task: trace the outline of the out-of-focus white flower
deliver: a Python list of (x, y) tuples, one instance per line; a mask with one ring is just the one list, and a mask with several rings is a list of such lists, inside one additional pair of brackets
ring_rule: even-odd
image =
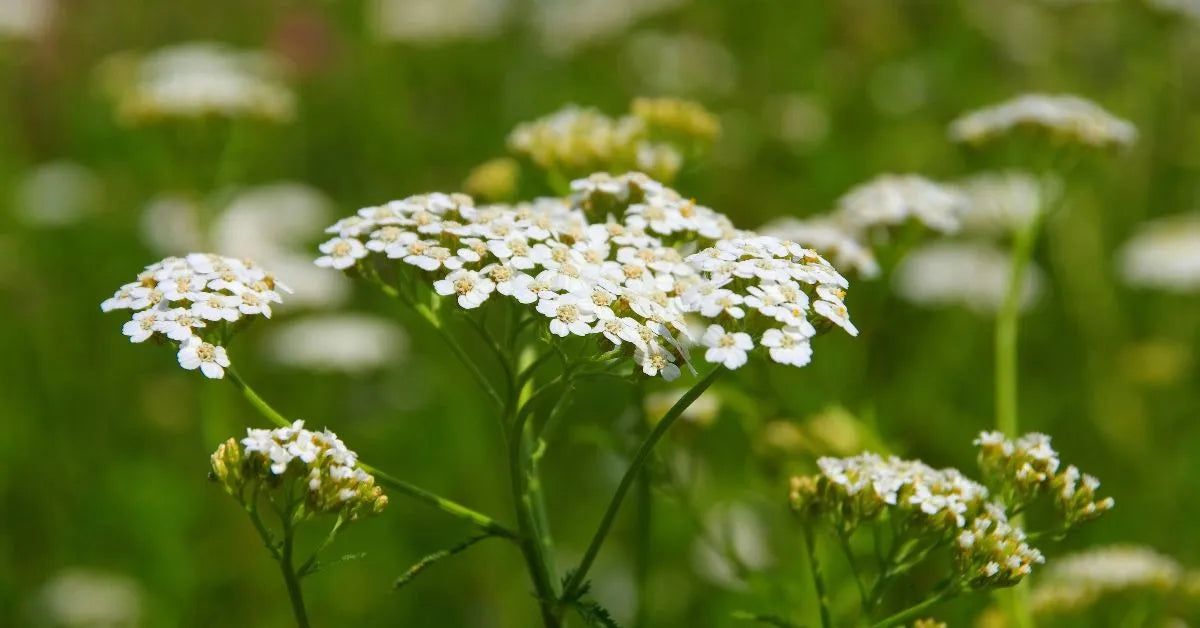
[(738, 503), (722, 503), (711, 508), (704, 518), (705, 531), (692, 545), (692, 562), (699, 574), (713, 584), (732, 590), (738, 591), (747, 589), (746, 576), (769, 567), (775, 559), (768, 543), (768, 530), (760, 515), (747, 505)]
[[(282, 281), (296, 289), (287, 302), (288, 308), (307, 307), (328, 307), (342, 302), (349, 296), (350, 286), (346, 278), (313, 267), (307, 248), (314, 233), (318, 233), (330, 219), (331, 201), (319, 191), (302, 183), (285, 181), (242, 189), (231, 199), (214, 222), (211, 230), (214, 246), (218, 252), (234, 257), (256, 259), (262, 266), (271, 268)], [(195, 250), (191, 246), (183, 250)]]
[(835, 220), (824, 217), (818, 217), (802, 220), (791, 217), (783, 217), (771, 221), (758, 229), (760, 233), (792, 241), (813, 249), (831, 261), (835, 267), (845, 274), (870, 279), (878, 277), (880, 269), (871, 249), (845, 227)]
[(1147, 5), (1156, 10), (1165, 13), (1174, 14), (1182, 17), (1200, 22), (1200, 1), (1194, 0), (1146, 0)]
[(1123, 278), (1130, 285), (1187, 293), (1200, 291), (1200, 211), (1146, 222), (1123, 246), (1118, 256)]
[(56, 161), (40, 165), (28, 172), (18, 184), (15, 209), (17, 217), (26, 224), (36, 227), (61, 227), (77, 223), (98, 209), (101, 183), (98, 177), (85, 166), (69, 161)]
[(553, 55), (568, 55), (590, 44), (618, 35), (640, 20), (683, 4), (686, 0), (536, 0), (531, 18), (534, 27), (540, 35), (542, 48)]
[(962, 216), (968, 208), (967, 199), (957, 190), (950, 186), (938, 183), (917, 175), (884, 174), (851, 189), (838, 200), (838, 208), (833, 216), (835, 220), (853, 230), (860, 231), (877, 226), (898, 226), (912, 219), (937, 232), (946, 233), (957, 231)]
[(205, 237), (200, 227), (200, 215), (203, 210), (198, 201), (180, 195), (164, 194), (151, 199), (142, 210), (140, 224), (140, 231), (143, 241), (160, 254), (177, 255), (203, 248)]
[(306, 316), (273, 328), (264, 339), (265, 354), (271, 361), (294, 368), (321, 371), (361, 372), (381, 368), (404, 358), (408, 341), (403, 332), (388, 320), (372, 316), (355, 314), (327, 314)]
[(949, 133), (952, 140), (973, 144), (982, 144), (1019, 129), (1030, 129), (1049, 134), (1054, 140), (1076, 142), (1095, 147), (1127, 147), (1136, 140), (1137, 131), (1133, 124), (1113, 115), (1094, 102), (1072, 95), (1051, 95), (1034, 93), (1022, 95), (999, 104), (967, 113), (951, 123)]
[[(909, 253), (900, 263), (895, 271), (894, 288), (901, 297), (912, 302), (925, 305), (963, 305), (977, 312), (988, 313), (996, 312), (1002, 304), (1008, 289), (1011, 263), (1007, 253), (991, 244), (971, 242), (938, 242), (925, 245)], [(1026, 270), (1020, 297), (1021, 310), (1029, 309), (1040, 296), (1043, 281), (1041, 271), (1031, 263)]]
[(1057, 194), (1057, 182), (1046, 184), (1033, 175), (1024, 172), (1009, 171), (983, 173), (961, 181), (957, 184), (968, 199), (969, 207), (962, 220), (964, 232), (988, 234), (1004, 234), (1018, 231), (1030, 222)]
[(281, 61), (268, 53), (261, 51), (242, 51), (222, 43), (208, 42), (192, 42), (165, 47), (142, 57), (119, 55), (108, 60), (102, 69), (107, 75), (107, 82), (116, 99), (119, 117), (130, 122), (147, 122), (170, 118), (196, 118), (208, 116), (248, 117), (280, 122), (290, 121), (294, 116), (294, 95), (282, 79)]
[(721, 95), (733, 92), (737, 85), (738, 68), (735, 58), (727, 48), (718, 42), (690, 34), (670, 34), (655, 32), (645, 32), (630, 38), (624, 52), (628, 64), (639, 80), (644, 91), (658, 93), (688, 95), (708, 94)]
[(73, 567), (59, 572), (42, 587), (31, 609), (36, 625), (60, 626), (66, 628), (132, 628), (142, 624), (143, 591), (139, 584), (126, 576), (84, 568)]
[(48, 26), (56, 11), (56, 4), (54, 0), (0, 0), (0, 37), (5, 37), (17, 39), (30, 39), (35, 38), (42, 34)]
[(502, 30), (510, 8), (510, 0), (373, 0), (367, 3), (370, 20), (377, 36), (382, 39), (429, 45), (449, 41), (469, 39), (487, 39), (495, 36)]
[(1083, 609), (1109, 596), (1133, 590), (1144, 590), (1166, 592), (1178, 586), (1184, 575), (1183, 567), (1172, 558), (1145, 546), (1129, 545), (1112, 545), (1088, 550), (1054, 559), (1038, 580), (1031, 596), (1031, 606), (1037, 614), (1069, 613)]

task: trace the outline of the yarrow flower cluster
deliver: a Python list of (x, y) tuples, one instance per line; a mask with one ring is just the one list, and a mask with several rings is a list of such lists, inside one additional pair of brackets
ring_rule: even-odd
[(685, 158), (708, 147), (719, 132), (719, 121), (696, 102), (665, 99), (635, 99), (630, 115), (612, 118), (595, 109), (571, 105), (542, 118), (517, 126), (508, 136), (508, 148), (515, 154), (526, 157), (543, 170), (569, 176), (579, 176), (595, 171), (637, 169), (663, 180), (672, 180), (683, 164)]
[(132, 319), (123, 325), (123, 332), (135, 344), (149, 340), (167, 341), (178, 347), (178, 362), (184, 369), (201, 371), (208, 378), (222, 378), (230, 362), (224, 344), (255, 316), (270, 317), (272, 304), (282, 302), (280, 291), (291, 292), (290, 288), (276, 281), (273, 276), (251, 262), (212, 254), (192, 253), (183, 258), (171, 257), (146, 267), (136, 280), (123, 286), (110, 298), (101, 303), (102, 311), (133, 310)]
[(1043, 434), (1029, 434), (1012, 441), (995, 432), (984, 432), (976, 442), (981, 448), (979, 463), (988, 487), (969, 479), (955, 469), (934, 469), (921, 462), (867, 453), (847, 458), (819, 458), (819, 474), (791, 478), (790, 506), (806, 523), (824, 521), (845, 538), (861, 527), (872, 526), (874, 535), (885, 534), (906, 564), (916, 564), (936, 548), (949, 544), (954, 558), (957, 588), (967, 590), (1012, 586), (1030, 573), (1034, 564), (1045, 562), (1041, 552), (1027, 543), (1025, 532), (1009, 520), (1009, 514), (1023, 512), (1041, 493), (1053, 493), (1059, 519), (1052, 531), (1061, 533), (1112, 508), (1112, 499), (1095, 500), (1095, 478), (1083, 480), (1074, 465), (1059, 473), (1060, 460)]
[(1013, 440), (1008, 439), (998, 432), (983, 432), (975, 442), (979, 449), (979, 464), (986, 482), (1002, 493), (1005, 503), (1011, 508), (1021, 510), (1044, 493), (1053, 495), (1055, 506), (1063, 521), (1064, 527), (1068, 528), (1098, 517), (1116, 505), (1112, 497), (1098, 498), (1096, 492), (1101, 483), (1095, 477), (1082, 473), (1072, 464), (1060, 471), (1060, 462), (1057, 452), (1050, 446), (1050, 437), (1039, 433), (1030, 433)]
[(839, 529), (851, 530), (884, 516), (885, 512), (937, 536), (962, 528), (982, 510), (988, 496), (988, 488), (969, 479), (955, 469), (935, 469), (919, 461), (905, 460), (892, 456), (885, 458), (872, 453), (845, 458), (822, 457), (817, 461), (821, 472), (816, 476), (792, 478), (791, 502), (793, 509), (806, 515), (827, 518)]
[[(931, 306), (962, 305), (973, 311), (981, 313), (993, 313), (999, 310), (1006, 296), (1011, 276), (1011, 261), (1007, 253), (995, 245), (981, 241), (936, 241), (919, 247), (903, 258), (897, 266), (893, 278), (895, 291), (904, 299), (914, 303)], [(1023, 310), (1033, 306), (1040, 297), (1044, 280), (1041, 269), (1031, 262), (1024, 272), (1018, 306)]]
[(697, 341), (689, 330), (689, 320), (700, 320), (707, 329), (699, 339), (707, 361), (735, 369), (746, 362), (748, 352), (761, 345), (775, 362), (800, 366), (809, 362), (811, 337), (835, 325), (856, 334), (843, 302), (848, 282), (817, 253), (791, 242), (735, 229), (726, 217), (683, 196), (642, 174), (632, 173), (615, 177), (600, 173), (571, 183), (574, 193), (566, 199), (542, 198), (527, 204), (475, 206), (470, 196), (432, 193), (363, 209), (329, 228), (334, 237), (322, 245), (317, 265), (378, 276), (380, 264), (397, 267), (402, 284), (425, 284), (466, 311), (478, 308), (497, 295), (545, 318), (549, 334), (556, 337), (589, 336), (633, 357), (645, 375), (675, 379), (689, 360), (689, 347)]
[(1042, 133), (1057, 141), (1081, 144), (1095, 148), (1128, 147), (1136, 140), (1137, 132), (1133, 124), (1113, 115), (1094, 102), (1073, 95), (1025, 94), (1000, 104), (968, 113), (952, 122), (948, 131), (952, 140), (975, 145), (986, 144), (1019, 129)]
[(196, 42), (164, 48), (141, 58), (126, 55), (110, 58), (104, 69), (117, 102), (118, 113), (122, 119), (134, 122), (155, 121), (166, 118), (197, 118), (206, 116), (249, 117), (278, 122), (289, 122), (294, 115), (294, 95), (283, 81), (280, 61), (267, 53), (256, 51), (241, 51), (219, 43)]
[(1058, 181), (1043, 181), (1028, 173), (1016, 171), (982, 173), (958, 182), (958, 186), (968, 199), (969, 209), (963, 217), (963, 231), (967, 232), (994, 235), (1006, 235), (1022, 229), (1038, 216), (1058, 192)]
[(357, 457), (332, 431), (315, 432), (304, 428), (303, 421), (296, 421), (291, 426), (272, 429), (248, 429), (246, 437), (239, 442), (232, 438), (220, 445), (211, 457), (212, 475), (232, 495), (244, 504), (265, 491), (281, 490), (287, 496), (303, 495), (299, 517), (335, 514), (349, 520), (381, 512), (388, 500), (371, 475), (358, 466)]

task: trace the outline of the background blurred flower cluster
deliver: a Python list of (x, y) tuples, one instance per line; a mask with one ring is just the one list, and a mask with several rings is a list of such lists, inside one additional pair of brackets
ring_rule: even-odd
[[(393, 472), (496, 512), (508, 509), (481, 397), (462, 393), (462, 372), (434, 338), (404, 336), (393, 305), (312, 264), (324, 225), (356, 208), (427, 191), (473, 188), (467, 173), (505, 152), (512, 129), (572, 104), (621, 120), (638, 96), (687, 96), (716, 114), (721, 128), (710, 157), (678, 167), (673, 187), (726, 212), (738, 227), (815, 228), (831, 211), (847, 212), (859, 184), (916, 172), (980, 206), (957, 235), (911, 247), (894, 241), (895, 258), (847, 257), (880, 277), (855, 280), (851, 304), (860, 338), (828, 337), (828, 356), (803, 371), (752, 364), (740, 383), (716, 387), (672, 433), (657, 462), (653, 562), (628, 561), (632, 522), (623, 517), (595, 570), (593, 590), (625, 622), (640, 607), (645, 625), (726, 625), (734, 609), (780, 609), (781, 588), (810, 589), (780, 489), (788, 475), (813, 473), (817, 456), (851, 456), (866, 449), (926, 460), (935, 467), (971, 467), (970, 441), (991, 417), (991, 319), (1008, 279), (1003, 244), (1046, 195), (1066, 194), (1025, 277), (1021, 425), (1052, 434), (1063, 455), (1101, 476), (1121, 507), (1046, 558), (1088, 545), (1125, 544), (1033, 576), (1036, 606), (1056, 622), (1120, 622), (1153, 600), (1156, 620), (1195, 618), (1200, 539), (1185, 533), (1200, 514), (1200, 395), (1200, 66), (1200, 4), (1192, 0), (1100, 1), (1024, 0), (780, 3), (703, 0), (341, 0), (244, 3), (0, 0), (0, 400), (0, 625), (218, 625), (235, 616), (272, 626), (287, 622), (287, 601), (254, 533), (204, 481), (207, 452), (253, 419), (231, 390), (211, 390), (151, 352), (129, 351), (94, 306), (147, 260), (199, 250), (255, 259), (296, 291), (239, 344), (238, 363), (285, 412), (321, 429), (327, 421), (365, 457), (401, 460)], [(389, 517), (363, 522), (344, 550), (369, 554), (313, 581), (309, 606), (318, 625), (527, 625), (525, 576), (506, 548), (481, 546), (471, 561), (451, 562), (394, 595), (387, 584), (429, 548), (454, 542), (463, 534), (431, 512), (394, 502)], [(947, 128), (964, 113), (1029, 92), (1082, 95), (1135, 124), (1138, 140), (1116, 158), (1080, 165), (1071, 184), (1044, 180), (954, 145)], [(542, 462), (556, 529), (587, 530), (619, 477), (630, 434), (645, 428), (616, 401), (586, 387), (565, 446)], [(499, 177), (519, 199), (553, 192), (505, 161), (473, 178)], [(987, 600), (964, 600), (942, 609), (953, 626), (987, 614)], [(1089, 616), (1075, 611), (1114, 591), (1133, 589), (1134, 602)], [(646, 568), (654, 599), (637, 605), (633, 577)], [(566, 563), (579, 557), (587, 538), (557, 538)], [(1083, 579), (1089, 564), (1127, 577)]]

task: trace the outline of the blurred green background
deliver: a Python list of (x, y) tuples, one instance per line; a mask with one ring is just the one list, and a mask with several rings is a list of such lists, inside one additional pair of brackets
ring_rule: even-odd
[[(98, 303), (164, 253), (146, 235), (144, 207), (161, 193), (185, 194), (215, 207), (244, 187), (301, 181), (331, 200), (330, 221), (359, 207), (430, 190), (457, 190), (472, 167), (502, 153), (509, 129), (572, 102), (620, 115), (638, 94), (695, 98), (720, 116), (724, 134), (710, 158), (682, 174), (675, 187), (750, 229), (778, 216), (824, 213), (847, 188), (883, 172), (913, 172), (949, 180), (988, 167), (946, 141), (945, 125), (960, 113), (1029, 91), (1077, 93), (1136, 123), (1141, 135), (1131, 151), (1097, 160), (1072, 181), (1072, 204), (1052, 221), (1035, 257), (1048, 279), (1043, 299), (1023, 319), (1021, 358), (1021, 425), (1050, 433), (1063, 458), (1100, 477), (1118, 508), (1065, 543), (1043, 545), (1049, 557), (1104, 542), (1144, 543), (1199, 568), (1200, 416), (1200, 304), (1195, 297), (1122, 287), (1113, 254), (1141, 221), (1200, 208), (1200, 24), (1135, 1), (804, 2), (465, 0), (362, 2), (61, 1), (38, 30), (0, 30), (0, 408), (0, 625), (52, 625), (48, 587), (65, 573), (109, 574), (137, 591), (138, 626), (289, 625), (288, 601), (276, 570), (238, 506), (206, 480), (209, 454), (221, 440), (264, 423), (232, 388), (177, 368), (169, 349), (129, 345), (118, 315), (101, 315)], [(971, 438), (992, 421), (991, 319), (959, 308), (924, 310), (895, 298), (886, 278), (854, 284), (847, 302), (861, 336), (821, 338), (809, 368), (748, 368), (720, 384), (721, 409), (714, 423), (679, 425), (662, 451), (660, 469), (689, 466), (688, 500), (661, 486), (654, 494), (646, 626), (721, 626), (737, 608), (815, 619), (801, 546), (784, 501), (787, 473), (810, 470), (816, 454), (849, 454), (880, 439), (890, 450), (940, 466), (972, 467)], [(243, 375), (284, 414), (332, 428), (367, 461), (510, 522), (502, 445), (483, 398), (435, 336), (363, 285), (335, 309), (387, 316), (409, 333), (402, 357), (363, 373), (316, 373), (271, 361), (265, 347), (272, 327), (322, 308), (292, 309), (248, 331), (230, 350)], [(315, 625), (526, 626), (536, 621), (528, 581), (515, 548), (492, 540), (432, 568), (400, 593), (390, 582), (423, 555), (463, 539), (471, 530), (422, 505), (395, 496), (385, 515), (354, 525), (333, 551), (368, 555), (305, 581)], [(106, 56), (196, 40), (272, 51), (286, 59), (297, 112), (289, 124), (213, 119), (131, 126), (118, 121), (99, 69)], [(543, 469), (561, 566), (579, 557), (635, 441), (626, 392), (587, 387)], [(735, 584), (714, 577), (697, 547), (697, 520), (734, 502), (749, 514), (735, 526), (755, 536), (754, 572)], [(632, 525), (637, 503), (630, 499), (594, 573), (596, 597), (626, 622), (636, 613)], [(814, 415), (836, 403), (861, 420), (840, 446), (815, 437)], [(29, 190), (38, 167), (64, 162), (84, 181), (82, 198), (54, 183), (49, 201)], [(989, 601), (972, 597), (935, 613), (955, 625), (968, 625)], [(85, 205), (76, 220), (38, 221), (41, 202)], [(547, 193), (532, 170), (525, 170), (523, 193)], [(30, 1), (1, 0), (0, 18), (19, 9)], [(834, 604), (853, 605), (853, 587), (841, 587)], [(802, 442), (778, 437), (791, 424)]]

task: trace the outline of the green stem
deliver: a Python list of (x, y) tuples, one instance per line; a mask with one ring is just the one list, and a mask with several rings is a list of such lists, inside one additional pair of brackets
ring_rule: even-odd
[[(1012, 251), (1009, 282), (1006, 295), (997, 317), (995, 333), (995, 367), (996, 429), (1009, 438), (1015, 438), (1019, 432), (1018, 415), (1018, 366), (1017, 362), (1020, 306), (1026, 272), (1040, 228), (1041, 221), (1040, 213), (1030, 219), (1029, 223), (1016, 233)], [(1015, 587), (1000, 594), (1010, 624), (1016, 628), (1031, 628), (1034, 624), (1029, 606), (1027, 584), (1021, 583)]]
[(393, 590), (400, 589), (409, 583), (427, 568), (436, 563), (465, 551), (480, 541), (493, 537), (494, 535), (486, 532), (471, 537), (450, 548), (429, 554), (416, 563), (397, 579), (393, 585)]
[(868, 610), (871, 606), (871, 598), (868, 593), (866, 587), (861, 578), (854, 558), (852, 549), (849, 543), (849, 535), (839, 529), (836, 535), (838, 539), (838, 543), (847, 560), (849, 566), (855, 583), (860, 596), (860, 600), (864, 610)]
[[(452, 516), (469, 522), (495, 535), (511, 539), (519, 539), (519, 533), (489, 517), (458, 503), (394, 477), (360, 460), (357, 465), (375, 477), (380, 484), (434, 507)], [(258, 395), (237, 373), (233, 368), (226, 368), (226, 378), (241, 391), (248, 401), (265, 417), (273, 423), (282, 427), (290, 426), (291, 422)]]
[(1006, 293), (997, 317), (995, 331), (995, 388), (996, 410), (995, 419), (996, 429), (1011, 438), (1017, 435), (1018, 427), (1017, 408), (1018, 404), (1017, 351), (1021, 298), (1025, 284), (1024, 280), (1041, 222), (1035, 217), (1023, 228), (1017, 232), (1012, 251), (1009, 281)]
[(285, 518), (283, 522), (284, 530), (284, 538), (279, 563), (285, 582), (298, 628), (308, 628), (309, 624), (303, 598), (299, 580), (293, 566), (294, 530), (290, 522)]
[(817, 556), (815, 544), (810, 526), (806, 523), (803, 527), (803, 534), (806, 550), (808, 554), (810, 570), (818, 600), (822, 628), (832, 628), (833, 624), (830, 612), (828, 597), (819, 560)]
[(564, 587), (562, 599), (571, 602), (578, 594), (619, 510), (623, 500), (657, 444), (676, 420), (726, 369), (718, 366), (685, 393), (662, 418), (639, 447), (620, 482), (580, 563)]
[(512, 422), (504, 421), (510, 427), (507, 436), (508, 443), (510, 486), (520, 534), (519, 544), (534, 586), (543, 622), (546, 628), (557, 628), (562, 625), (554, 610), (556, 594), (545, 554), (544, 539), (540, 533), (535, 519), (532, 499), (529, 491), (530, 453), (525, 444), (525, 424), (529, 414), (518, 405), (509, 408)]
[[(635, 628), (648, 625), (650, 596), (649, 587), (649, 580), (652, 562), (653, 540), (653, 492), (652, 477), (650, 473), (643, 472), (638, 475), (636, 499), (637, 510), (636, 529), (636, 548), (634, 570), (637, 605), (634, 621)], [(635, 419), (639, 430), (645, 430), (646, 424), (645, 389), (638, 386), (633, 398)]]
[(956, 587), (951, 585), (944, 587), (931, 597), (907, 609), (901, 611), (875, 624), (870, 628), (884, 628), (906, 624), (911, 620), (919, 617), (932, 607), (957, 595), (960, 590)]

